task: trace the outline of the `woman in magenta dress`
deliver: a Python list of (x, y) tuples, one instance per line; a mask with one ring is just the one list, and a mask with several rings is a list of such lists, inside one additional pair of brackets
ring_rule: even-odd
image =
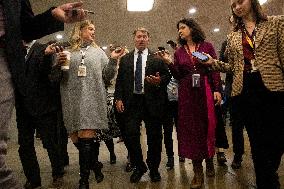
[(220, 86), (220, 76), (219, 72), (210, 71), (209, 68), (199, 63), (197, 59), (190, 54), (195, 51), (204, 52), (216, 58), (216, 53), (211, 43), (205, 42), (205, 35), (198, 24), (192, 19), (183, 19), (178, 22), (177, 26), (179, 37), (180, 48), (175, 51), (173, 62), (169, 54), (162, 52), (158, 53), (169, 66), (170, 71), (175, 79), (179, 80), (179, 86), (178, 90), (179, 96), (178, 103), (179, 101), (178, 116), (179, 114), (177, 131), (179, 148), (179, 155), (186, 158), (192, 159), (194, 173), (194, 177), (191, 183), (191, 188), (200, 188), (204, 181), (202, 162), (204, 158), (206, 161), (206, 172), (207, 176), (214, 176), (215, 172), (213, 162), (213, 157), (215, 153), (215, 131), (216, 121), (214, 109), (214, 98), (217, 104), (221, 102)]

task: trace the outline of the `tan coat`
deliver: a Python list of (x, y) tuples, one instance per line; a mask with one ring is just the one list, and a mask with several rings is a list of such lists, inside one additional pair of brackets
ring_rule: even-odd
[[(268, 21), (262, 22), (257, 25), (256, 39), (255, 44), (256, 55), (255, 58), (256, 60), (255, 65), (259, 70), (263, 81), (265, 86), (271, 91), (284, 91), (284, 16), (282, 15), (280, 16), (269, 16)], [(242, 42), (242, 33), (240, 29), (238, 31), (230, 33), (228, 36), (228, 43), (226, 52), (228, 57), (228, 63), (224, 63), (220, 61), (215, 61), (212, 66), (213, 69), (223, 72), (233, 72), (232, 94), (230, 95), (235, 96), (241, 93), (243, 85), (243, 80), (244, 60)]]

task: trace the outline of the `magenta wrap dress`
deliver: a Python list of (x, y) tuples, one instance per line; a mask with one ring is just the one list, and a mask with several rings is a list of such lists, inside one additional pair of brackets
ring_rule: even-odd
[[(178, 95), (178, 124), (177, 131), (179, 154), (179, 156), (195, 160), (210, 158), (214, 156), (215, 152), (215, 134), (216, 120), (214, 106), (213, 92), (220, 90), (220, 76), (219, 72), (210, 71), (208, 67), (199, 63), (195, 59), (191, 59), (184, 47), (179, 47), (174, 54), (174, 64), (169, 66), (171, 72), (174, 78), (179, 81)], [(214, 58), (216, 58), (216, 53), (211, 43), (203, 42), (199, 44), (197, 51), (208, 53)], [(199, 73), (200, 75), (200, 88), (192, 87), (192, 74)], [(194, 64), (196, 69), (194, 72)]]

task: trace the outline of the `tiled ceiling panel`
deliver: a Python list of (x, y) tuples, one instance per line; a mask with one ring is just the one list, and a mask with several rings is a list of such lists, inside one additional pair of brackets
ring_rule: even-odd
[[(107, 45), (115, 41), (123, 44), (127, 46), (131, 49), (133, 48), (133, 41), (132, 34), (134, 29), (142, 26), (148, 28), (151, 34), (151, 43), (150, 47), (155, 50), (157, 46), (166, 46), (166, 41), (169, 39), (177, 39), (177, 34), (176, 23), (181, 18), (191, 16), (197, 20), (207, 35), (207, 40), (213, 43), (217, 51), (229, 30), (229, 25), (228, 20), (231, 14), (230, 7), (230, 0), (212, 0), (208, 1), (204, 0), (155, 0), (154, 8), (149, 12), (128, 12), (126, 9), (126, 0), (84, 0), (84, 8), (95, 12), (95, 14), (89, 17), (95, 21), (96, 29), (96, 42), (101, 46)], [(59, 5), (65, 2), (70, 2), (65, 0), (30, 0), (35, 13), (39, 13), (49, 8), (49, 7)], [(273, 14), (275, 15), (284, 14), (284, 0), (268, 0), (268, 3), (263, 6), (269, 15)], [(64, 34), (66, 40), (70, 32), (71, 25), (66, 26)], [(188, 11), (191, 7), (195, 7), (198, 11), (193, 15), (189, 15)], [(46, 41), (54, 38), (54, 34), (45, 38), (41, 41)], [(215, 34), (212, 30), (216, 27), (220, 28), (220, 32)]]

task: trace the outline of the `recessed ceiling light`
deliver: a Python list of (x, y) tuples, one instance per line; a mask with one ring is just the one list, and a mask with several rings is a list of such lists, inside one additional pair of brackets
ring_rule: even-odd
[(215, 32), (219, 32), (221, 30), (218, 28), (214, 28), (213, 31)]
[(260, 5), (262, 5), (268, 1), (266, 0), (259, 0)]
[(189, 9), (189, 14), (193, 14), (196, 13), (196, 8), (193, 8)]
[(103, 46), (102, 49), (105, 50), (107, 49), (107, 46)]
[(153, 8), (154, 2), (154, 0), (127, 0), (127, 10), (130, 11), (137, 11), (142, 12), (149, 11)]
[(64, 37), (60, 34), (57, 34), (56, 37), (56, 39), (60, 40), (61, 39)]

